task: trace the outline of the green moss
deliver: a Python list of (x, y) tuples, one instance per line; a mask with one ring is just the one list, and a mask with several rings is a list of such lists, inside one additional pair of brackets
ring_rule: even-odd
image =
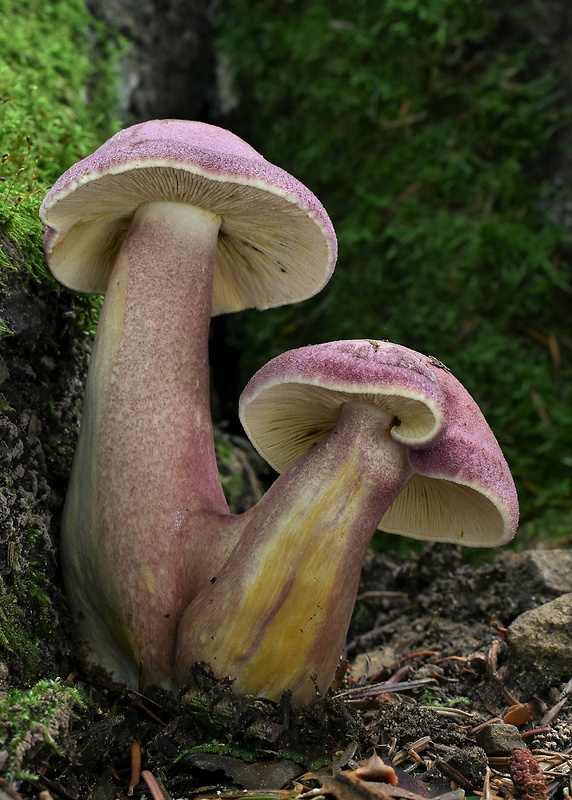
[(425, 689), (422, 693), (419, 702), (421, 705), (434, 708), (447, 708), (466, 707), (470, 707), (471, 701), (466, 696), (458, 696), (450, 699), (443, 703), (443, 698), (433, 692), (429, 689)]
[(13, 653), (18, 662), (16, 669), (17, 674), (25, 676), (31, 675), (37, 668), (40, 657), (40, 650), (38, 641), (34, 633), (28, 627), (23, 610), (17, 603), (15, 598), (10, 595), (5, 595), (0, 598), (0, 648), (8, 653)]
[(260, 753), (235, 746), (231, 744), (220, 742), (214, 740), (203, 744), (188, 748), (182, 751), (175, 760), (175, 764), (185, 756), (190, 754), (205, 753), (220, 755), (226, 755), (241, 759), (246, 762), (256, 762), (260, 757)]
[(251, 508), (262, 495), (261, 478), (266, 469), (266, 464), (244, 437), (229, 434), (219, 428), (215, 428), (214, 433), (215, 449), (220, 479), (231, 513), (239, 514)]
[(388, 1), (364, 0), (351, 4), (321, 0), (264, 0), (254, 6), (245, 0), (227, 0), (219, 44), (232, 62), (242, 106), (248, 113), (237, 130), (270, 160), (290, 171), (314, 190), (331, 214), (339, 238), (340, 258), (330, 285), (312, 301), (263, 313), (247, 312), (239, 319), (244, 382), (267, 359), (294, 346), (343, 338), (385, 338), (435, 356), (446, 363), (477, 399), (501, 444), (517, 481), (525, 523), (555, 506), (571, 508), (572, 394), (572, 353), (568, 337), (571, 293), (570, 242), (558, 219), (566, 199), (542, 181), (542, 166), (555, 146), (554, 134), (571, 120), (548, 53), (520, 22), (519, 12), (507, 14), (492, 0)]
[(0, 757), (2, 761), (0, 768), (3, 775), (10, 779), (19, 776), (23, 766), (30, 757), (38, 758), (45, 749), (60, 753), (68, 731), (70, 722), (76, 712), (88, 706), (88, 700), (77, 688), (55, 681), (42, 680), (28, 690), (11, 689), (0, 693)]
[[(49, 580), (44, 570), (46, 566), (39, 563), (35, 555), (40, 533), (32, 529), (22, 539), (26, 545), (16, 545), (11, 554), (11, 565), (14, 578), (10, 585), (10, 591), (0, 597), (0, 651), (4, 651), (10, 667), (11, 674), (21, 682), (26, 685), (36, 676), (42, 672), (42, 660), (44, 656), (42, 642), (49, 640), (52, 645), (56, 645), (52, 605)], [(20, 571), (19, 563), (25, 564), (25, 570)]]
[[(250, 750), (230, 744), (213, 740), (204, 744), (187, 748), (178, 755), (174, 763), (178, 762), (188, 755), (207, 753), (234, 757), (248, 763), (260, 762), (262, 756), (268, 758), (270, 751)], [(316, 758), (294, 750), (280, 750), (280, 757), (301, 764), (308, 770), (318, 769), (331, 764), (331, 756)], [(253, 796), (250, 800), (257, 800)]]
[[(0, 0), (0, 162), (0, 229), (14, 246), (24, 254), (31, 273), (40, 280), (50, 280), (43, 259), (41, 223), (38, 218), (39, 205), (46, 190), (70, 165), (93, 150), (116, 129), (115, 66), (120, 45), (88, 11), (82, 0), (54, 0), (48, 4), (41, 0)], [(16, 267), (5, 247), (0, 252), (0, 268), (8, 271)]]
[(233, 447), (228, 437), (221, 431), (215, 430), (215, 449), (221, 483), (230, 509), (232, 510), (236, 508), (245, 490), (245, 478), (243, 465), (238, 459), (236, 450)]

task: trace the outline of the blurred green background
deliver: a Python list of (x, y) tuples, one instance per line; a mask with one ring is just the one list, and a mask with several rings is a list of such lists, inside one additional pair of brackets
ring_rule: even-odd
[(339, 239), (339, 262), (329, 286), (311, 301), (273, 311), (236, 315), (228, 326), (233, 345), (240, 352), (241, 386), (268, 358), (295, 346), (343, 338), (385, 338), (435, 356), (447, 364), (478, 401), (500, 442), (515, 476), (521, 501), (523, 529), (519, 544), (547, 537), (566, 543), (572, 530), (572, 430), (570, 238), (560, 219), (570, 197), (570, 186), (558, 189), (547, 178), (547, 166), (556, 135), (571, 119), (548, 51), (537, 43), (513, 11), (504, 14), (499, 3), (475, 0), (357, 0), (353, 3), (318, 0), (226, 0), (218, 45), (231, 66), (239, 111), (232, 127), (267, 157), (295, 175), (318, 195), (332, 217)]

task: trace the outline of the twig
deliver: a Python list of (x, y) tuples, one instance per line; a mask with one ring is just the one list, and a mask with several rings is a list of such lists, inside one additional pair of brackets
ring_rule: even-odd
[(541, 726), (549, 725), (552, 721), (559, 713), (568, 699), (569, 694), (572, 692), (572, 679), (570, 679), (563, 689), (559, 700), (546, 714), (541, 721)]
[(141, 774), (142, 779), (144, 780), (151, 793), (153, 800), (170, 800), (169, 796), (152, 773), (147, 770), (143, 770)]
[(421, 687), (430, 684), (434, 684), (438, 681), (433, 678), (424, 678), (402, 682), (385, 682), (367, 686), (360, 686), (349, 689), (336, 695), (337, 700), (341, 698), (348, 702), (352, 702), (382, 694), (402, 692)]
[(127, 794), (130, 798), (132, 796), (135, 788), (139, 782), (141, 777), (141, 748), (138, 741), (134, 740), (131, 745), (131, 775), (130, 782)]
[(139, 709), (144, 712), (147, 716), (155, 722), (162, 727), (164, 727), (166, 723), (157, 715), (152, 711), (141, 701), (136, 699), (132, 699), (131, 705)]
[(487, 765), (482, 791), (482, 800), (492, 800), (492, 797), (490, 783), (490, 778), (491, 774), (490, 769)]
[(0, 791), (10, 800), (22, 800), (21, 796), (8, 781), (0, 777)]
[(367, 591), (358, 595), (356, 599), (356, 603), (361, 602), (368, 600), (375, 599), (394, 599), (406, 597), (408, 595), (404, 592), (398, 591)]

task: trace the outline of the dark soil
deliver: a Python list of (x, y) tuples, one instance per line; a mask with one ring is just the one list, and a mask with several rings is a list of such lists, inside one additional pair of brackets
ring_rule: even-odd
[[(333, 688), (313, 706), (302, 710), (291, 709), (287, 695), (279, 705), (255, 698), (235, 699), (230, 681), (215, 681), (206, 666), (196, 665), (193, 684), (177, 699), (158, 689), (139, 694), (97, 684), (78, 673), (70, 679), (86, 687), (94, 706), (73, 722), (65, 752), (58, 756), (47, 746), (39, 747), (26, 768), (40, 777), (16, 783), (20, 798), (35, 797), (44, 789), (52, 797), (103, 800), (133, 796), (174, 798), (275, 793), (288, 798), (321, 785), (321, 793), (347, 800), (376, 791), (378, 800), (389, 797), (460, 797), (517, 798), (567, 797), (569, 753), (572, 748), (572, 722), (561, 683), (522, 697), (513, 678), (515, 667), (507, 655), (505, 629), (519, 613), (554, 596), (554, 590), (532, 587), (525, 554), (504, 553), (494, 562), (475, 567), (463, 561), (460, 550), (440, 545), (423, 548), (418, 554), (396, 557), (370, 552), (364, 565), (362, 585), (347, 645), (348, 664), (341, 666)], [(394, 769), (394, 785), (345, 780), (375, 750)], [(515, 746), (527, 754), (524, 784), (516, 767), (509, 771), (509, 758)], [(131, 790), (133, 760), (140, 745), (143, 775)], [(532, 780), (527, 757), (538, 770), (540, 783), (527, 795), (526, 782)], [(297, 777), (314, 770), (299, 783)]]

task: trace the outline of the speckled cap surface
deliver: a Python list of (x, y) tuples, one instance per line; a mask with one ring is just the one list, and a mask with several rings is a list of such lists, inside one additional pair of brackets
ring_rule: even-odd
[(46, 226), (45, 249), (47, 262), (56, 279), (75, 291), (105, 292), (113, 263), (137, 206), (158, 200), (185, 203), (207, 209), (222, 217), (213, 280), (213, 315), (253, 307), (262, 309), (303, 300), (323, 288), (332, 274), (337, 254), (336, 238), (329, 216), (315, 195), (288, 173), (265, 160), (256, 150), (232, 133), (218, 127), (194, 121), (153, 120), (124, 129), (61, 176), (44, 198), (39, 215)]
[(393, 414), (399, 422), (390, 432), (391, 438), (407, 449), (409, 462), (415, 474), (386, 512), (379, 525), (381, 530), (414, 538), (476, 546), (497, 546), (512, 538), (518, 524), (518, 501), (511, 473), (497, 441), (476, 402), (445, 366), (433, 358), (392, 343), (373, 340), (346, 340), (300, 348), (280, 355), (261, 368), (247, 385), (240, 399), (240, 418), (247, 434), (258, 451), (278, 472), (284, 471), (336, 425), (343, 403), (353, 400), (368, 402)]

